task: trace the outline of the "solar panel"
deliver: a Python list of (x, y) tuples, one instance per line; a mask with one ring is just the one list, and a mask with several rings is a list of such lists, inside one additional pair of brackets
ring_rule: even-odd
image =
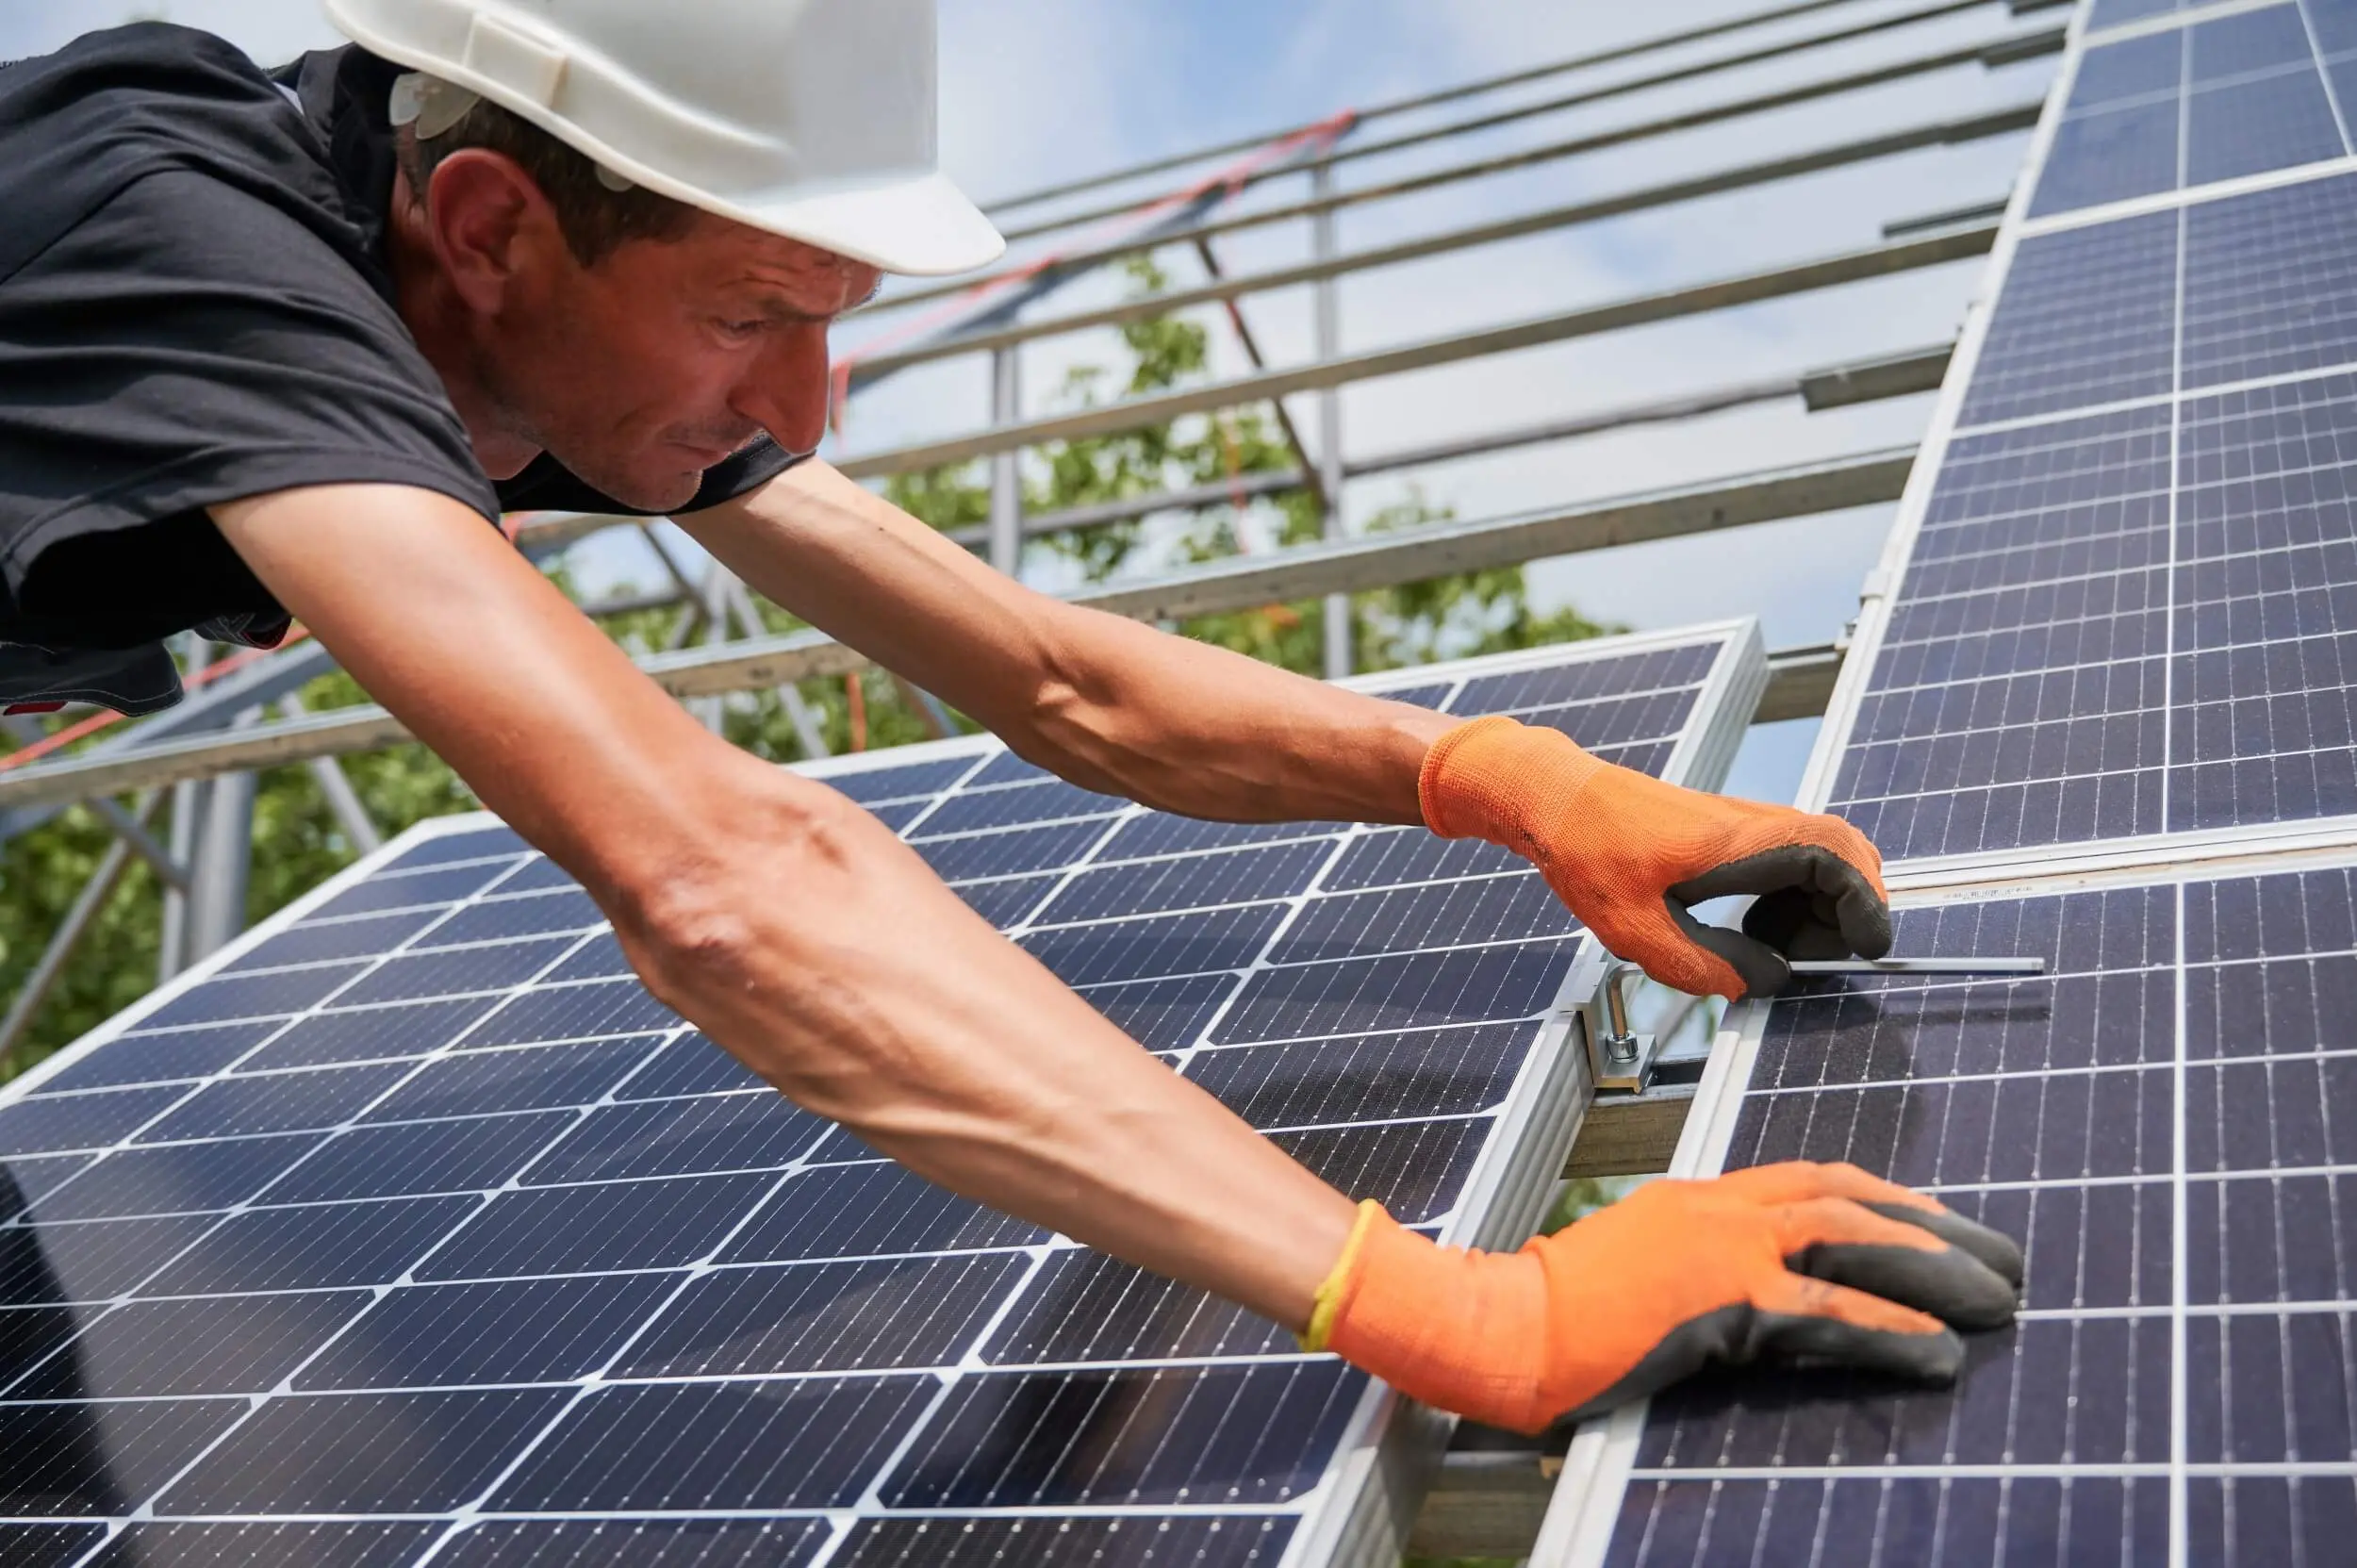
[(2338, 174), (2021, 240), (1920, 515), (1902, 528), (1906, 559), (1888, 604), (1859, 641), (1872, 665), (1826, 798), (1899, 859), (1996, 853), (2145, 834), (2214, 833), (2356, 815), (2357, 655), (2342, 603), (2357, 592), (2350, 501), (2357, 450), (2357, 175)]
[[(477, 1564), (1291, 1563), (1369, 1559), (1398, 1527), (1389, 1466), (1438, 1439), (1360, 1375), (1254, 1318), (932, 1188), (771, 1092), (641, 991), (588, 900), (503, 826), (475, 817), (423, 826), (0, 1096), (0, 1344), (1, 1562)], [(978, 736), (814, 767), (899, 831), (967, 900), (1141, 1040), (1327, 1178), (1451, 1239), (1512, 1242), (1537, 1220), (1582, 1105), (1585, 1065), (1558, 1006), (1577, 928), (1528, 867), (1493, 850), (1398, 828), (1196, 823), (1072, 788)], [(1360, 683), (1454, 713), (1515, 712), (1664, 776), (1709, 783), (1722, 772), (1766, 678), (1756, 627), (1749, 621), (1476, 660)]]
[[(2079, 56), (2074, 81), (2040, 172), (2028, 215), (2036, 218), (2340, 157), (2348, 154), (2346, 91), (2357, 60), (2340, 51), (2357, 49), (2346, 8), (2296, 2), (2185, 20), (2182, 25), (2091, 44)], [(2171, 8), (2131, 0), (2099, 0), (2089, 25), (2099, 29), (2167, 12)], [(2316, 25), (2315, 16), (2331, 11), (2330, 22)]]
[[(1931, 1192), (2025, 1243), (2025, 1309), (2014, 1329), (1971, 1339), (1957, 1386), (1935, 1393), (1858, 1377), (1768, 1371), (1693, 1381), (1578, 1435), (1533, 1568), (1845, 1562), (1946, 1564), (2320, 1563), (2346, 1560), (2357, 1518), (2357, 1389), (2347, 1374), (2357, 1292), (2340, 1186), (2357, 1154), (2357, 1058), (2340, 1036), (2357, 995), (2357, 663), (2343, 647), (2357, 596), (2350, 479), (2357, 440), (2357, 187), (2341, 157), (2341, 70), (2357, 45), (2357, 8), (2343, 0), (2179, 8), (2160, 0), (2095, 0), (2079, 21), (2026, 184), (1995, 253), (1995, 301), (1969, 328), (1801, 795), (1857, 821), (1890, 859), (1901, 955), (2045, 957), (2046, 977), (1836, 980), (1729, 1015), (1672, 1169), (1690, 1177), (1788, 1159), (1845, 1160)], [(2143, 195), (2126, 213), (2075, 209)]]
[(2344, 1024), (2357, 1005), (2357, 852), (2343, 848), (2272, 871), (2122, 867), (2065, 893), (2034, 882), (1931, 892), (1901, 900), (1895, 950), (1909, 955), (2042, 954), (2051, 974), (2036, 980), (1892, 979), (1820, 982), (1754, 1013), (1696, 1143), (1699, 1169), (1791, 1159), (1846, 1160), (1924, 1189), (2025, 1242), (2027, 1296), (2015, 1329), (1973, 1339), (1955, 1389), (1921, 1392), (1861, 1376), (1761, 1373), (1697, 1378), (1583, 1439), (1574, 1455), (1590, 1488), (1576, 1551), (1538, 1560), (1645, 1568), (1821, 1560), (1881, 1563), (2317, 1564), (2346, 1560), (2357, 1511), (2357, 1398), (2347, 1347), (2357, 1315), (2357, 1064)]

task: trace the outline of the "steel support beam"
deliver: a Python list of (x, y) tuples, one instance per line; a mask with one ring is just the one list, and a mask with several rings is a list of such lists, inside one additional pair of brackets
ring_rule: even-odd
[[(988, 558), (993, 568), (1008, 577), (1019, 579), (1024, 533), (1021, 482), (1018, 453), (1008, 448), (993, 458), (989, 489)], [(1020, 419), (1020, 346), (1010, 344), (993, 352), (991, 417), (994, 424), (1014, 425)]]
[[(366, 855), (382, 847), (384, 838), (339, 762), (333, 757), (317, 757), (306, 764), (333, 817), (357, 855)], [(300, 697), (291, 693), (278, 703), (279, 710), (286, 718), (301, 718), (307, 711)]]
[(1892, 239), (1953, 226), (1998, 221), (2009, 206), (2010, 197), (2001, 198), (1885, 223), (1881, 231), (1884, 239)]
[(194, 857), (192, 886), (188, 900), (186, 963), (193, 964), (230, 941), (243, 929), (251, 870), (253, 816), (256, 794), (256, 775), (251, 770), (225, 771), (214, 777), (208, 790)]
[[(91, 877), (84, 883), (34, 966), (9, 1001), (5, 1015), (0, 1017), (0, 1066), (11, 1065), (13, 1051), (61, 976), (74, 952), (101, 914), (129, 863), (131, 851), (127, 839), (120, 836), (107, 845)], [(143, 794), (130, 810), (130, 817), (142, 830), (160, 798), (156, 791)]]
[(834, 466), (857, 479), (930, 469), (1009, 450), (1157, 425), (1186, 415), (1492, 355), (1893, 274), (1985, 255), (1994, 243), (1997, 226), (1983, 224), (1582, 308), (1498, 327), (1321, 361), (1176, 392), (1116, 403), (946, 439), (847, 457)]
[(1846, 645), (1833, 644), (1776, 651), (1769, 654), (1770, 680), (1752, 718), (1754, 723), (1768, 723), (1822, 716), (1827, 710), (1833, 687), (1846, 657)]
[[(1356, 478), (1646, 424), (1682, 420), (1790, 397), (1801, 397), (1811, 411), (1938, 389), (1953, 353), (1953, 345), (1941, 345), (1861, 364), (1741, 384), (1389, 452), (1344, 461), (1345, 477)], [(1298, 469), (1245, 473), (1231, 481), (1210, 483), (1027, 517), (1026, 535), (1036, 536), (1128, 520), (1155, 512), (1216, 505), (1294, 488), (1315, 479)], [(983, 543), (984, 529), (969, 527), (949, 532), (948, 537), (972, 549)]]
[[(976, 331), (858, 361), (851, 378), (856, 389), (868, 375), (1052, 336), (1122, 323), (1207, 304), (1230, 302), (1245, 294), (1292, 287), (1578, 225), (1936, 146), (1954, 144), (2033, 128), (2043, 106), (2035, 100), (2007, 108), (1872, 137), (1387, 245), (1249, 274), (1218, 275), (1206, 285), (1122, 301), (1102, 307), (983, 331)], [(1991, 209), (1954, 213), (1884, 232), (1885, 239), (1970, 221), (1994, 222), (2003, 211), (2001, 202)], [(1312, 218), (1331, 216), (1334, 205), (1319, 205)]]
[[(1968, 65), (1986, 66), (2061, 52), (2065, 29), (2054, 27), (1840, 74), (1739, 100), (1705, 107), (1532, 148), (1456, 165), (1384, 184), (1337, 191), (1329, 197), (1260, 209), (1191, 228), (1176, 228), (1061, 256), (1047, 272), (1064, 276), (1163, 246), (1308, 217), (1319, 210), (1393, 199), (1449, 185), (1735, 120)], [(964, 293), (1022, 270), (1017, 269), (903, 292), (862, 308), (861, 315)]]
[[(1159, 580), (1089, 586), (1069, 601), (1140, 619), (1175, 619), (1341, 592), (1353, 592), (1558, 555), (1828, 512), (1897, 500), (1915, 455), (1911, 447), (1489, 520), (1454, 522), (1228, 561)], [(223, 736), (178, 737), (127, 758), (78, 755), (0, 777), (0, 807), (64, 801), (387, 746), (412, 738), (404, 727), (383, 708), (366, 706), (320, 713)], [(683, 699), (751, 689), (864, 668), (863, 656), (816, 631), (649, 656), (639, 667), (668, 691)]]
[[(1984, 7), (1989, 0), (1939, 0), (1929, 6), (1625, 79), (1377, 140), (1364, 141), (1332, 151), (1327, 162), (1337, 165), (1392, 154), (1551, 114), (1558, 113), (1953, 17)], [(1106, 221), (1134, 211), (1138, 204), (1129, 199), (1002, 230), (1011, 244), (1065, 228)], [(1262, 170), (1244, 174), (1231, 189), (1243, 190), (1292, 172)]]
[[(1744, 14), (1723, 22), (1640, 40), (1629, 44), (1466, 83), (1452, 88), (1385, 102), (1356, 111), (1360, 124), (1587, 68), (1618, 61), (1851, 4), (1856, 0), (1805, 0), (1798, 4)], [(1209, 146), (998, 199), (986, 209), (994, 215), (1247, 151), (1315, 128), (1311, 123)], [(2042, 0), (2047, 4), (2065, 4), (2069, 0)], [(2017, 14), (2024, 7), (2016, 0)]]
[[(1272, 415), (1321, 513), (1331, 508), (1330, 494), (1316, 468), (1316, 459), (1305, 442), (1286, 403), (1278, 398), (1270, 404)], [(1255, 371), (1265, 371), (1269, 365), (1237, 299), (1229, 298), (1222, 302), (1227, 318), (1244, 354)], [(1196, 241), (1195, 250), (1208, 276), (1216, 280), (1226, 275), (1212, 245), (1208, 239)]]
[[(1323, 496), (1322, 537), (1329, 545), (1339, 543), (1346, 535), (1342, 394), (1338, 384), (1329, 384), (1318, 397), (1317, 482)], [(1328, 592), (1321, 605), (1323, 674), (1329, 680), (1344, 679), (1352, 672), (1354, 662), (1352, 601), (1346, 593)], [(1313, 286), (1313, 354), (1320, 362), (1334, 363), (1342, 358), (1339, 280), (1329, 272)], [(1331, 265), (1339, 251), (1335, 210), (1327, 205), (1311, 219), (1312, 259)], [(1327, 198), (1333, 191), (1333, 158), (1327, 157), (1313, 168), (1311, 189), (1315, 197)]]

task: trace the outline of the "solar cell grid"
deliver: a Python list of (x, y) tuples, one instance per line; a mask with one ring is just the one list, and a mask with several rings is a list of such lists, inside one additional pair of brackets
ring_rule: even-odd
[[(1881, 1530), (1881, 1560), (2266, 1563), (2333, 1560), (2357, 1484), (2357, 1404), (2346, 1376), (2353, 1292), (2342, 1188), (2357, 1172), (2357, 1145), (2335, 1132), (2357, 1117), (2357, 1059), (2339, 1026), (2357, 1000), (2357, 874), (2347, 850), (2311, 855), (2307, 868), (2259, 874), (2122, 869), (2085, 892), (1926, 892), (1899, 913), (1897, 951), (1908, 954), (2040, 953), (2052, 972), (2040, 980), (1871, 980), (1825, 982), (1763, 1010), (1748, 1071), (1739, 1068), (1723, 1164), (1730, 1169), (1787, 1158), (1844, 1159), (1919, 1186), (2024, 1240), (2028, 1263), (2026, 1306), (2017, 1329), (1973, 1342), (1959, 1386), (1936, 1394), (1825, 1374), (1708, 1378), (1672, 1391), (1618, 1430), (1627, 1490), (1588, 1515), (1591, 1544), (1610, 1533), (1609, 1562), (1662, 1565), (1752, 1561), (1756, 1530)], [(2056, 1488), (2047, 1505), (2018, 1507), (2032, 1482)], [(2171, 1498), (2186, 1523), (2172, 1540)]]
[[(2099, 205), (2342, 157), (2349, 151), (2342, 112), (2327, 84), (2345, 75), (2298, 2), (2233, 12), (2088, 47), (2080, 57), (2072, 90), (2038, 174), (2030, 217), (2046, 218)], [(2106, 25), (2100, 8), (2093, 25)]]
[[(2357, 715), (2344, 628), (2357, 602), (2349, 495), (2357, 449), (2357, 385), (2346, 369), (2357, 346), (2357, 176), (2336, 175), (2023, 242), (1936, 483), (1912, 536), (1905, 574), (1872, 640), (1871, 670), (1827, 797), (1897, 858), (2013, 852), (2036, 846), (2164, 833), (2205, 833), (2357, 814)], [(2082, 288), (2055, 269), (2056, 242), (2116, 252), (2133, 227), (2175, 269), (2183, 225), (2182, 327), (2151, 340), (2179, 361), (2178, 390), (2102, 412), (2017, 420), (2025, 401), (1978, 388), (2030, 384), (2036, 330)], [(2068, 335), (2057, 350), (2068, 366), (2079, 351)], [(2061, 401), (2102, 401), (2117, 387)]]
[[(131, 1533), (59, 1535), (74, 1553), (247, 1551), (255, 1560), (603, 1561), (620, 1526), (648, 1563), (735, 1549), (840, 1563), (896, 1561), (955, 1530), (938, 1562), (1029, 1536), (1097, 1563), (1160, 1563), (1177, 1528), (1209, 1564), (1269, 1560), (1290, 1542), (1347, 1444), (1371, 1441), (1366, 1380), (1250, 1317), (934, 1189), (781, 1098), (644, 995), (588, 901), (503, 828), (426, 834), (248, 941), (217, 975), (200, 973), (123, 1032), (0, 1105), (0, 1155), (20, 1187), (0, 1228), (0, 1446), (44, 1443), (63, 1478), (20, 1485), (9, 1510), (65, 1523), (153, 1510)], [(1561, 1060), (1548, 1023), (1575, 928), (1528, 868), (1400, 829), (1189, 823), (1074, 788), (977, 741), (836, 776), (1101, 1009), (1327, 1178), (1422, 1225), (1476, 1226), (1512, 1141), (1532, 1136), (1531, 1062)], [(1721, 767), (1763, 669), (1749, 624), (1397, 678), (1426, 704), (1509, 709), (1656, 768)]]

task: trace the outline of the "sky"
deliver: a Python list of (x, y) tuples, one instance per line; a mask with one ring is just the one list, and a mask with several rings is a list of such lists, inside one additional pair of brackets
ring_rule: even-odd
[[(941, 0), (941, 132), (944, 167), (980, 200), (1759, 8), (1761, 0), (1673, 0), (1636, 8), (1599, 0)], [(2017, 133), (1354, 275), (1341, 285), (1342, 349), (1353, 353), (1510, 322), (1874, 243), (1885, 222), (2003, 197), (2027, 142)], [(1951, 339), (1982, 275), (1977, 261), (1362, 384), (1343, 391), (1344, 451), (1354, 456), (1921, 347)], [(1340, 246), (1356, 250), (1886, 130), (2036, 100), (2052, 69), (2052, 58), (1993, 72), (1970, 67), (1343, 211)], [(1409, 492), (1479, 519), (1917, 441), (1932, 401), (1918, 397), (1812, 416), (1785, 404), (1366, 479), (1352, 485), (1345, 513), (1360, 520)], [(1530, 571), (1537, 599), (1645, 629), (1756, 614), (1772, 647), (1825, 643), (1840, 634), (1891, 520), (1888, 506), (1541, 562)], [(1343, 186), (1368, 184), (2051, 23), (2055, 12), (2012, 24), (1993, 3), (1958, 16), (1626, 99), (1563, 111), (1345, 167)], [(267, 62), (336, 41), (311, 0), (10, 0), (0, 8), (0, 59), (41, 51), (135, 14), (220, 32)], [(983, 362), (973, 357), (904, 373), (854, 402), (841, 450), (855, 453), (976, 428), (988, 409)], [(1362, 141), (1656, 69), (1648, 58), (1379, 123)], [(1252, 295), (1245, 312), (1276, 364), (1313, 358), (1309, 289)], [(1026, 411), (1046, 412), (1066, 368), (1113, 357), (1107, 334), (1056, 337), (1025, 352)], [(1675, 63), (1920, 7), (1921, 0), (1859, 0), (1836, 11), (1661, 57)], [(1761, 733), (1737, 786), (1770, 795), (1789, 792), (1813, 723)], [(1252, 271), (1306, 257), (1307, 226), (1295, 221), (1223, 240), (1227, 270)], [(1054, 315), (1113, 296), (1116, 281), (1092, 277), (1032, 310)], [(1207, 313), (1221, 374), (1248, 369), (1217, 315)], [(1245, 193), (1233, 209), (1300, 199), (1297, 176)], [(837, 329), (842, 346), (893, 324), (889, 314)], [(1171, 255), (1180, 284), (1200, 278), (1191, 256)], [(602, 569), (630, 577), (644, 565), (615, 556)], [(1157, 195), (1178, 175), (1118, 192)]]

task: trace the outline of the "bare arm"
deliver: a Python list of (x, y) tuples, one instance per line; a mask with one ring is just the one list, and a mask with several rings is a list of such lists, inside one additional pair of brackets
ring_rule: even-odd
[(442, 496), (400, 487), (345, 486), (288, 491), (213, 508), (225, 536), (281, 602), (495, 810), (589, 888), (650, 989), (798, 1102), (836, 1120), (930, 1180), (1299, 1328), (1353, 1221), (1352, 1206), (1195, 1085), (1170, 1072), (955, 899), (893, 834), (830, 789), (746, 757), (701, 728), (472, 513)]
[(1423, 710), (1328, 685), (1114, 616), (1070, 605), (1025, 588), (821, 462), (802, 463), (747, 497), (679, 520), (721, 561), (763, 594), (972, 715), (1026, 757), (1077, 783), (1187, 815), (1230, 820), (1328, 819), (1418, 823), (1417, 773), (1428, 745), (1454, 721)]

